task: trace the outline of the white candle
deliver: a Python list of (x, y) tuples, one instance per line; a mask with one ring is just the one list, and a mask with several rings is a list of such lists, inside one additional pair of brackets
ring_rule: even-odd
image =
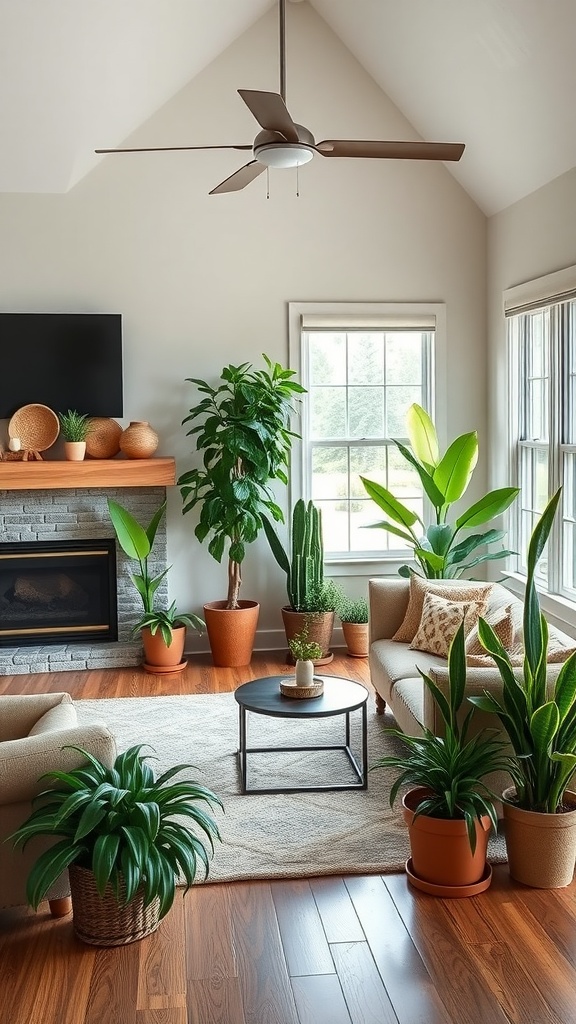
[(20, 438), (16, 437), (10, 437), (8, 444), (10, 450), (14, 452), (20, 451), (22, 446)]

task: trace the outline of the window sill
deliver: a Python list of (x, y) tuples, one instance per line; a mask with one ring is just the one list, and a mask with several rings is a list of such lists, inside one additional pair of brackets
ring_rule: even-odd
[(347, 577), (351, 576), (366, 577), (397, 575), (399, 568), (403, 565), (416, 566), (415, 562), (408, 557), (404, 558), (390, 557), (361, 557), (341, 558), (326, 556), (324, 563), (327, 577)]

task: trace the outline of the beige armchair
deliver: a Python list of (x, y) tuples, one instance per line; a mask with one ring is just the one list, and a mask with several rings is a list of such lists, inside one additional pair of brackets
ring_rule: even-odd
[[(26, 904), (25, 886), (30, 869), (41, 852), (58, 840), (41, 837), (30, 841), (24, 850), (14, 849), (11, 841), (5, 841), (30, 815), (32, 797), (46, 787), (46, 781), (39, 781), (41, 775), (50, 770), (68, 770), (79, 767), (84, 761), (79, 752), (61, 748), (70, 744), (82, 747), (111, 767), (116, 755), (115, 739), (102, 722), (79, 726), (75, 707), (68, 693), (42, 694), (0, 696), (0, 909)], [(55, 917), (70, 910), (68, 876), (66, 871), (49, 894), (50, 909)]]

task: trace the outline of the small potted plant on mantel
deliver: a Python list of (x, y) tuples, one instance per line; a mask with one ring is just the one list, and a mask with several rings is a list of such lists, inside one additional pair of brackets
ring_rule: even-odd
[(156, 674), (178, 671), (185, 667), (186, 662), (183, 658), (187, 625), (202, 633), (205, 625), (202, 619), (193, 613), (182, 613), (177, 611), (175, 601), (166, 609), (155, 608), (156, 592), (171, 567), (166, 568), (155, 577), (150, 574), (148, 563), (158, 528), (166, 509), (166, 500), (157, 510), (147, 528), (143, 528), (128, 511), (112, 499), (108, 499), (109, 514), (119, 543), (125, 554), (139, 564), (140, 572), (131, 574), (131, 579), (139, 594), (143, 605), (143, 614), (133, 628), (132, 633), (141, 632), (145, 658), (144, 667), (146, 671)]
[(68, 410), (58, 414), (61, 433), (64, 439), (65, 458), (70, 461), (83, 461), (86, 453), (86, 440), (92, 428), (87, 414), (82, 414), (75, 410)]

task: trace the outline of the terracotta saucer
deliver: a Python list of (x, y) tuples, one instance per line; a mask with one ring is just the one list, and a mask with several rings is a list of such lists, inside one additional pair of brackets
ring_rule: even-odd
[(187, 666), (187, 660), (184, 660), (176, 666), (161, 666), (144, 663), (141, 664), (145, 671), (151, 674), (171, 674), (180, 672)]
[(492, 870), (491, 866), (488, 862), (482, 877), (477, 883), (471, 885), (457, 886), (450, 886), (437, 884), (428, 882), (420, 878), (413, 873), (412, 866), (412, 860), (410, 857), (406, 863), (405, 868), (408, 879), (411, 885), (428, 894), (438, 896), (444, 898), (461, 898), (476, 895), (488, 889), (491, 883), (492, 877)]

